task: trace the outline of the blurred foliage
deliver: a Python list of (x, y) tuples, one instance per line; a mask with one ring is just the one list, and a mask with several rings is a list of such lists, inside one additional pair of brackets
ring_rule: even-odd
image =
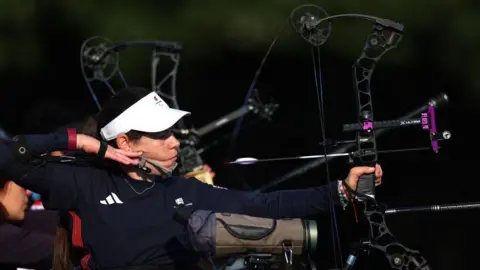
[[(76, 34), (82, 40), (95, 35), (105, 36), (114, 41), (140, 39), (157, 39), (183, 42), (185, 48), (184, 57), (203, 62), (215, 55), (216, 51), (226, 46), (232, 50), (259, 52), (265, 51), (286, 20), (290, 12), (297, 6), (306, 2), (291, 0), (230, 0), (124, 1), (95, 1), (51, 0), (33, 1), (0, 0), (0, 70), (20, 69), (25, 72), (38, 70), (45, 61), (50, 61), (42, 53), (41, 40), (45, 38), (37, 30), (37, 25), (47, 23), (51, 29), (68, 27), (62, 31), (80, 31)], [(479, 59), (480, 31), (476, 29), (480, 22), (477, 1), (453, 0), (405, 0), (384, 1), (374, 0), (366, 1), (351, 0), (347, 1), (318, 1), (312, 2), (322, 7), (331, 15), (341, 13), (362, 13), (387, 18), (403, 23), (405, 27), (405, 37), (394, 54), (388, 55), (382, 63), (396, 66), (409, 67), (419, 55), (427, 54), (439, 69), (457, 79), (467, 86), (464, 94), (474, 94), (480, 98), (480, 81), (476, 76), (480, 70), (477, 64)], [(370, 23), (347, 19), (335, 21), (331, 38), (324, 47), (329, 52), (352, 59), (358, 55), (371, 25)], [(298, 48), (298, 39), (292, 38), (293, 30), (288, 26), (274, 49), (283, 53), (295, 55), (302, 52)], [(132, 56), (121, 66), (127, 70), (138, 69), (140, 59)]]

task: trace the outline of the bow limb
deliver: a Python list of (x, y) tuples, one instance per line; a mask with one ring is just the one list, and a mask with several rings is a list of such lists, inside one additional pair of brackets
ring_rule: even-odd
[(385, 209), (371, 209), (364, 212), (370, 226), (372, 235), (372, 239), (369, 244), (373, 248), (383, 253), (389, 264), (392, 269), (402, 270), (403, 269), (430, 270), (427, 260), (421, 255), (419, 251), (408, 248), (401, 244), (390, 231), (385, 222)]
[[(152, 55), (151, 78), (152, 89), (158, 93), (162, 97), (170, 101), (170, 105), (176, 109), (180, 109), (177, 97), (177, 92), (176, 85), (178, 69), (180, 62), (180, 50), (174, 49), (165, 51), (153, 50)], [(195, 177), (203, 182), (210, 184), (213, 184), (213, 180), (209, 173), (205, 172), (203, 169), (204, 163), (196, 147), (199, 139), (195, 133), (189, 132), (194, 129), (189, 125), (186, 124), (184, 119), (180, 119), (176, 124), (176, 130), (178, 130), (181, 136), (180, 140), (181, 144), (178, 150), (179, 162), (179, 172), (187, 177)], [(172, 68), (164, 77), (158, 78), (158, 66), (162, 57), (170, 59), (173, 64)]]
[[(151, 73), (151, 81), (152, 89), (156, 92), (162, 97), (170, 101), (171, 106), (176, 109), (180, 109), (177, 99), (177, 92), (176, 85), (178, 69), (180, 62), (180, 49), (170, 50), (164, 51), (160, 50), (155, 46), (152, 52)], [(160, 61), (162, 57), (170, 59), (173, 64), (170, 71), (164, 76), (159, 78), (158, 75), (158, 68)], [(180, 119), (177, 123), (178, 128), (185, 129), (186, 125), (183, 119)]]

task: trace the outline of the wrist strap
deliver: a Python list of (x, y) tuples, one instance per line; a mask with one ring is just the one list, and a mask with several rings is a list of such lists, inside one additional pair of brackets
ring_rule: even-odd
[(344, 183), (342, 181), (341, 187), (347, 198), (347, 200), (351, 200), (351, 195), (346, 188)]
[(99, 150), (97, 154), (100, 160), (103, 160), (105, 157), (106, 152), (108, 148), (108, 144), (104, 141), (100, 141), (100, 146)]
[(351, 188), (348, 185), (344, 179), (342, 182), (344, 190), (345, 190), (349, 199), (353, 199), (357, 194), (357, 192), (356, 192)]

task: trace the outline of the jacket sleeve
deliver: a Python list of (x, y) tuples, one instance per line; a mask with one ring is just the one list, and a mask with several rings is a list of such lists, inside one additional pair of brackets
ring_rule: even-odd
[[(0, 141), (0, 170), (10, 172), (7, 174), (13, 176), (11, 179), (19, 185), (34, 192), (41, 194), (46, 208), (55, 209), (71, 209), (76, 208), (80, 192), (89, 188), (84, 186), (89, 184), (91, 175), (78, 176), (79, 169), (63, 164), (48, 163), (43, 165), (33, 166), (27, 161), (30, 157), (58, 150), (69, 149), (69, 139), (67, 134), (49, 134), (45, 135), (24, 135), (25, 139), (23, 143), (16, 143), (13, 141)], [(26, 147), (28, 155), (20, 156), (14, 152), (21, 147)]]
[(194, 209), (201, 210), (210, 210), (216, 212), (226, 212), (253, 216), (278, 219), (285, 218), (303, 218), (325, 212), (329, 212), (332, 207), (341, 205), (338, 185), (337, 181), (329, 184), (305, 189), (277, 191), (266, 193), (262, 193), (246, 191), (231, 190), (206, 184), (192, 178), (180, 182), (178, 194), (186, 194), (184, 200), (188, 196), (192, 198), (192, 205)]
[(31, 135), (17, 136), (18, 139), (6, 140), (0, 140), (0, 170), (5, 171), (12, 170), (12, 167), (19, 169), (15, 165), (26, 162), (33, 156), (36, 156), (57, 150), (66, 150), (69, 146), (69, 135), (65, 134), (47, 134), (43, 135)]
[[(64, 150), (68, 149), (69, 143), (69, 134), (43, 134), (41, 135), (28, 135), (18, 136), (18, 138), (24, 138), (24, 140), (18, 141), (14, 139), (10, 140), (0, 140), (0, 168), (3, 168), (11, 162), (20, 161), (15, 159), (15, 152), (19, 150), (21, 147), (25, 147), (28, 152), (32, 155), (39, 155), (45, 153), (51, 152), (57, 150)], [(24, 158), (29, 158), (26, 154)]]

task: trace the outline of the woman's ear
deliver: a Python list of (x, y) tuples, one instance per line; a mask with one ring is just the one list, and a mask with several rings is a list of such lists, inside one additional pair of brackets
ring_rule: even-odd
[(131, 143), (127, 135), (125, 134), (119, 134), (121, 135), (117, 136), (116, 141), (117, 146), (119, 149), (129, 151), (131, 147), (130, 148), (130, 143)]

